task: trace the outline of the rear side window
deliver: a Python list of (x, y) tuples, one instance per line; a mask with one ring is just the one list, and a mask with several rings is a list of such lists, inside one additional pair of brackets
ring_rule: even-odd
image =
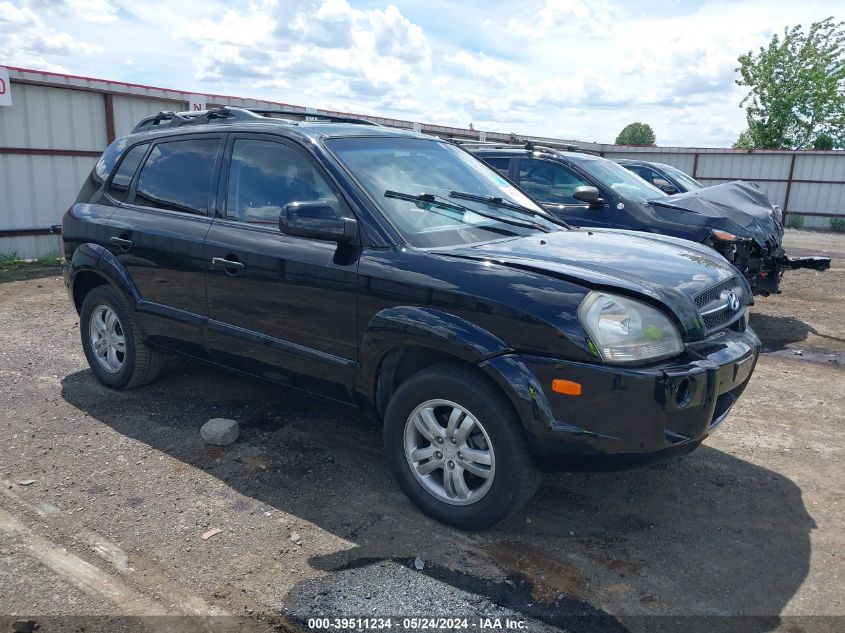
[(138, 168), (149, 146), (149, 142), (133, 147), (125, 154), (108, 187), (108, 192), (111, 197), (121, 202), (125, 200), (134, 175)]
[(245, 222), (256, 223), (278, 224), (280, 213), (284, 206), (291, 202), (324, 201), (338, 209), (338, 199), (322, 176), (300, 151), (286, 145), (274, 142), (250, 139), (237, 139), (233, 146), (228, 184), (227, 205), (227, 217)]
[(134, 200), (135, 204), (156, 208), (204, 215), (208, 213), (213, 173), (220, 143), (219, 138), (198, 138), (186, 140), (163, 142), (156, 144), (151, 151), (140, 172)]
[(510, 162), (510, 158), (502, 158), (484, 157), (483, 160), (498, 171), (504, 176), (508, 176)]

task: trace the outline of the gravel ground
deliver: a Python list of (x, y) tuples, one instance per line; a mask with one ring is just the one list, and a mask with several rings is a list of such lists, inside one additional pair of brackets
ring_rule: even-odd
[[(133, 392), (111, 392), (98, 384), (88, 369), (78, 342), (78, 321), (56, 276), (14, 281), (14, 275), (0, 275), (0, 631), (16, 620), (34, 618), (43, 630), (307, 630), (310, 616), (383, 617), (419, 616), (468, 617), (471, 630), (479, 629), (479, 616), (525, 622), (525, 630), (647, 630), (838, 631), (845, 629), (843, 422), (845, 418), (845, 235), (789, 231), (785, 243), (792, 254), (826, 253), (835, 258), (829, 272), (796, 271), (787, 275), (781, 295), (758, 299), (751, 321), (766, 346), (755, 376), (728, 421), (700, 449), (684, 458), (631, 472), (549, 475), (527, 509), (497, 529), (481, 533), (461, 533), (421, 516), (398, 489), (381, 454), (379, 432), (356, 410), (185, 360), (171, 359), (158, 382)], [(203, 446), (199, 426), (214, 416), (239, 420), (242, 437), (230, 448)], [(200, 536), (214, 527), (223, 531), (205, 541)]]

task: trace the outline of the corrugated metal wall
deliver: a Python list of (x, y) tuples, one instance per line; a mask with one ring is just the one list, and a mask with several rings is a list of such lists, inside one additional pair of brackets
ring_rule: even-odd
[[(189, 96), (186, 92), (22, 69), (9, 68), (14, 106), (0, 108), (0, 254), (15, 252), (22, 258), (40, 257), (58, 249), (58, 237), (45, 233), (71, 204), (90, 169), (111, 138), (128, 133), (140, 118), (164, 110), (187, 110)], [(806, 227), (828, 227), (831, 215), (845, 217), (845, 152), (756, 152), (752, 154), (728, 149), (630, 147), (531, 137), (538, 142), (576, 144), (611, 158), (634, 158), (671, 164), (710, 185), (740, 178), (758, 183), (774, 202), (789, 212), (804, 215)], [(376, 117), (361, 116), (384, 125), (461, 138), (503, 142), (518, 140), (512, 135)], [(305, 112), (313, 110), (276, 102), (210, 95), (207, 104), (249, 107), (289, 107)]]

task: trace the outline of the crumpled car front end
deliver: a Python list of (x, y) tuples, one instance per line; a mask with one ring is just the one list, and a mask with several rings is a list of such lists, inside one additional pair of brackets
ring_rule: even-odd
[(699, 219), (705, 219), (709, 232), (702, 242), (718, 252), (744, 274), (755, 293), (765, 296), (779, 292), (779, 285), (784, 271), (805, 268), (822, 271), (829, 268), (831, 259), (820, 257), (801, 257), (791, 258), (786, 255), (782, 245), (784, 229), (782, 212), (755, 186), (740, 180), (655, 200), (651, 204), (695, 213)]

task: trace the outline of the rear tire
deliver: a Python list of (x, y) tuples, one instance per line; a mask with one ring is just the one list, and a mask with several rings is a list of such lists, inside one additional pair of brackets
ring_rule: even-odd
[(133, 314), (124, 298), (109, 286), (102, 285), (93, 289), (85, 296), (80, 313), (80, 331), (83, 349), (90, 367), (99, 381), (107, 387), (124, 390), (141, 386), (153, 381), (159, 375), (163, 362), (164, 354), (148, 346), (142, 339)]
[(385, 414), (384, 439), (387, 456), (395, 476), (406, 494), (423, 512), (443, 522), (465, 529), (481, 529), (491, 527), (505, 520), (525, 505), (537, 489), (542, 478), (529, 453), (524, 430), (514, 410), (500, 389), (475, 369), (458, 363), (448, 362), (421, 371), (403, 382), (390, 400)]

